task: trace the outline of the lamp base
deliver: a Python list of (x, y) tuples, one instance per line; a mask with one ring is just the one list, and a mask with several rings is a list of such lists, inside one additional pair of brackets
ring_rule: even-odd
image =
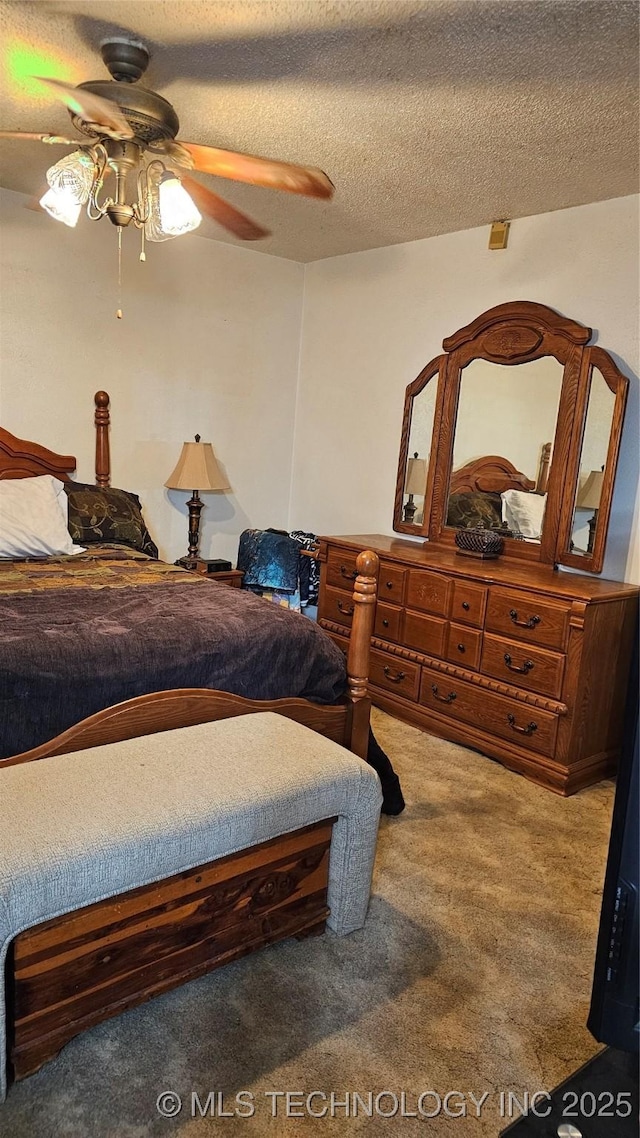
[(414, 524), (414, 518), (417, 511), (417, 506), (414, 502), (413, 494), (409, 494), (407, 502), (404, 507), (404, 515), (403, 520), (405, 523)]
[(589, 529), (587, 549), (588, 554), (592, 554), (595, 538), (598, 512), (597, 509), (589, 520)]

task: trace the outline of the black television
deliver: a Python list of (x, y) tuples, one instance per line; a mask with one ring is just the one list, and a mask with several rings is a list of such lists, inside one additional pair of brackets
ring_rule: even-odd
[(543, 1117), (530, 1113), (517, 1120), (502, 1132), (502, 1138), (545, 1138), (552, 1135), (581, 1135), (588, 1138), (637, 1138), (638, 1094), (638, 1074), (639, 1014), (639, 812), (638, 651), (636, 647), (626, 711), (625, 732), (615, 797), (594, 970), (591, 1001), (587, 1025), (595, 1039), (607, 1045), (552, 1092)]
[(639, 962), (639, 844), (640, 840), (638, 690), (639, 679), (638, 648), (637, 643), (627, 703), (624, 739), (618, 775), (595, 961), (591, 1002), (587, 1025), (595, 1039), (621, 1051), (638, 1052), (640, 1035)]

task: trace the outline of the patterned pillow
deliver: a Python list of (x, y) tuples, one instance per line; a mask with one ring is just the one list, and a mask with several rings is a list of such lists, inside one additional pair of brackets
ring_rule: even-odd
[(478, 526), (485, 528), (499, 528), (502, 524), (502, 504), (500, 494), (477, 492), (450, 494), (448, 504), (447, 525), (462, 528), (472, 528)]
[(158, 559), (158, 550), (149, 533), (143, 518), (138, 495), (111, 487), (102, 487), (67, 481), (65, 488), (69, 504), (68, 527), (73, 540), (83, 545), (95, 543), (120, 543), (140, 551), (153, 558)]

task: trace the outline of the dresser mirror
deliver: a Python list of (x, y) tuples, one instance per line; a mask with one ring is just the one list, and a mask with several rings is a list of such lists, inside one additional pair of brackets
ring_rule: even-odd
[(497, 474), (479, 469), (477, 463), (485, 456), (502, 456), (513, 469), (511, 492), (514, 509), (520, 510), (522, 539), (540, 543), (542, 529), (544, 487), (539, 484), (544, 474), (543, 456), (548, 455), (550, 441), (554, 436), (563, 377), (563, 366), (553, 357), (545, 356), (513, 368), (477, 357), (462, 369), (454, 436), (451, 477), (447, 502), (446, 526), (468, 529), (481, 523), (484, 528), (500, 528), (509, 523), (511, 508), (508, 497), (502, 500), (501, 493), (507, 490), (504, 470)]
[(584, 432), (579, 467), (579, 473), (572, 525), (570, 550), (581, 557), (590, 555), (593, 551), (598, 513), (600, 509), (606, 462), (615, 406), (615, 394), (609, 387), (598, 368), (592, 368)]
[(478, 526), (500, 530), (505, 539), (504, 557), (573, 566), (601, 573), (628, 383), (607, 352), (589, 344), (591, 330), (535, 302), (514, 302), (493, 308), (443, 342), (444, 354), (431, 361), (406, 391), (393, 527), (398, 532), (424, 536), (432, 542), (453, 547), (456, 529)]
[(403, 521), (411, 525), (419, 526), (423, 525), (429, 459), (431, 451), (436, 402), (437, 378), (433, 377), (412, 400), (409, 432), (408, 453), (405, 464), (404, 494), (403, 503)]

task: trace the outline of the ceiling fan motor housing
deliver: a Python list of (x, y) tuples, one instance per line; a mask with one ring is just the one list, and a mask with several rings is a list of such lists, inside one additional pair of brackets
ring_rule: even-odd
[[(79, 85), (79, 90), (86, 90), (118, 105), (122, 113), (132, 128), (137, 139), (146, 144), (165, 139), (174, 139), (179, 131), (179, 120), (171, 104), (160, 95), (142, 86), (126, 84), (105, 80), (85, 82)], [(81, 132), (95, 137), (99, 135), (94, 126), (85, 122), (82, 117), (70, 112), (73, 123)]]

